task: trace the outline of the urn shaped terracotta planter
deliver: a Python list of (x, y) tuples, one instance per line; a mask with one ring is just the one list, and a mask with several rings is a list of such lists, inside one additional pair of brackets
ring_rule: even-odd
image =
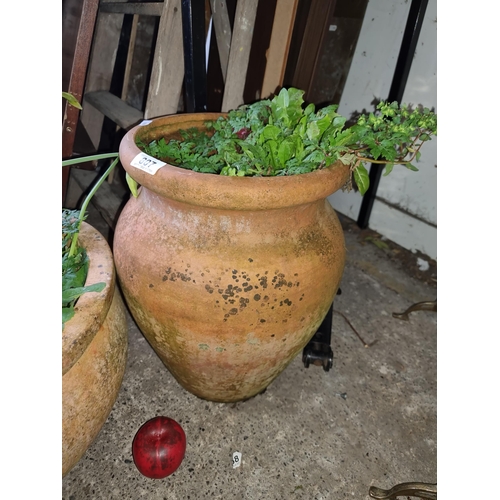
[(176, 130), (202, 126), (206, 120), (216, 119), (220, 114), (184, 114), (159, 118), (146, 125), (133, 128), (125, 136), (120, 145), (120, 160), (128, 174), (141, 185), (137, 199), (131, 197), (120, 215), (115, 232), (113, 250), (118, 277), (127, 303), (141, 331), (178, 382), (187, 390), (201, 398), (219, 402), (232, 402), (247, 399), (263, 391), (306, 345), (323, 320), (335, 295), (343, 273), (345, 257), (344, 239), (340, 223), (326, 197), (343, 186), (349, 177), (348, 167), (340, 163), (312, 173), (286, 177), (230, 177), (195, 172), (166, 164), (153, 174), (135, 166), (140, 151), (136, 145), (137, 138), (147, 143), (163, 136), (180, 137)]
[(125, 307), (116, 283), (113, 259), (110, 247), (98, 231), (84, 222), (79, 235), (79, 245), (85, 248), (90, 261), (86, 285), (101, 282), (107, 283), (102, 292), (89, 292), (82, 295), (75, 306), (75, 316), (65, 324), (62, 335), (62, 471), (63, 477), (77, 463), (97, 436), (109, 415), (117, 397), (122, 381), (125, 369), (128, 341)]

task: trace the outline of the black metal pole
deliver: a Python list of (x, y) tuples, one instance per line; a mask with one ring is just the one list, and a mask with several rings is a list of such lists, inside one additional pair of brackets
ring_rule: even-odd
[[(419, 36), (423, 22), (428, 0), (412, 0), (399, 54), (392, 82), (387, 100), (390, 102), (396, 101), (400, 103), (402, 99), (407, 81)], [(367, 228), (383, 169), (383, 165), (375, 164), (371, 164), (369, 176), (370, 182), (369, 188), (363, 197), (361, 207), (358, 216), (357, 225), (363, 229)]]
[(207, 86), (206, 67), (205, 44), (205, 0), (182, 0), (181, 4), (182, 12), (182, 20), (185, 74), (184, 80), (185, 94), (185, 106), (186, 112), (201, 112), (206, 111), (207, 105)]

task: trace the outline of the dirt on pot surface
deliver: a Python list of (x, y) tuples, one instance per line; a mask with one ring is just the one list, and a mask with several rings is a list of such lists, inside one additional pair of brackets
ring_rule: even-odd
[[(337, 213), (344, 231), (354, 235), (363, 248), (371, 248), (382, 257), (388, 258), (396, 267), (409, 276), (432, 287), (437, 289), (437, 261), (418, 251), (413, 252), (386, 238), (372, 229), (361, 229), (354, 220), (338, 212)], [(123, 205), (129, 197), (129, 191), (127, 186), (123, 169), (118, 169), (113, 178), (112, 182), (108, 184), (107, 188), (114, 196), (118, 204)], [(89, 208), (89, 219), (94, 220), (98, 223), (102, 220), (103, 224), (103, 235), (109, 240), (104, 228), (110, 230), (112, 235), (114, 223), (110, 229), (102, 217), (103, 208), (99, 206), (102, 197), (97, 194), (94, 206)], [(115, 220), (119, 215), (115, 214)], [(80, 175), (81, 171), (75, 173)]]

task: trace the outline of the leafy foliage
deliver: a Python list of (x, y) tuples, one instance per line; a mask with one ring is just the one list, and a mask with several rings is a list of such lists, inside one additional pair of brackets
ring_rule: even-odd
[[(74, 316), (74, 307), (79, 297), (86, 292), (100, 292), (106, 287), (104, 282), (94, 284), (89, 286), (85, 286), (89, 265), (89, 259), (84, 249), (78, 246), (78, 237), (82, 221), (86, 219), (86, 209), (93, 196), (117, 164), (119, 160), (118, 153), (104, 153), (95, 155), (67, 159), (62, 162), (62, 168), (85, 162), (107, 159), (113, 159), (111, 164), (93, 187), (85, 199), (80, 210), (71, 210), (63, 209), (62, 214), (62, 326), (63, 330), (66, 322)], [(62, 97), (75, 107), (82, 110), (81, 105), (73, 95), (62, 91)]]
[(62, 327), (74, 314), (74, 306), (79, 297), (84, 293), (92, 291), (99, 292), (103, 290), (105, 286), (104, 282), (84, 287), (88, 271), (89, 261), (84, 249), (78, 246), (78, 237), (80, 230), (81, 222), (85, 220), (87, 207), (95, 193), (99, 188), (118, 162), (118, 153), (107, 153), (62, 161), (63, 167), (87, 161), (111, 158), (115, 159), (91, 190), (83, 202), (81, 210), (63, 210), (62, 215), (62, 309)]
[(80, 218), (80, 211), (63, 209), (62, 214), (62, 319), (63, 329), (65, 323), (74, 316), (74, 307), (76, 302), (81, 295), (87, 292), (99, 292), (103, 290), (105, 286), (105, 282), (94, 284), (89, 286), (85, 286), (85, 282), (87, 277), (89, 264), (89, 259), (86, 253), (85, 249), (77, 246), (76, 252), (73, 255), (70, 251), (73, 236), (79, 232), (80, 223), (86, 217)]
[(384, 176), (389, 174), (395, 164), (401, 164), (412, 170), (419, 170), (412, 164), (419, 159), (421, 145), (437, 132), (437, 115), (427, 108), (411, 110), (407, 105), (399, 106), (398, 102), (388, 103), (383, 101), (378, 104), (376, 112), (362, 114), (353, 126), (346, 127), (346, 118), (337, 113), (338, 105), (330, 105), (316, 111), (314, 104), (304, 106), (303, 91), (294, 88), (284, 89), (271, 100), (264, 100), (230, 111), (228, 115), (206, 123), (206, 130), (190, 129), (180, 131), (182, 140), (166, 140), (161, 138), (148, 144), (138, 142), (138, 147), (148, 154), (161, 160), (193, 171), (233, 176), (279, 176), (306, 173), (329, 166), (338, 160), (350, 166), (353, 178), (362, 195), (369, 188), (369, 178), (364, 163), (380, 163), (386, 165)]

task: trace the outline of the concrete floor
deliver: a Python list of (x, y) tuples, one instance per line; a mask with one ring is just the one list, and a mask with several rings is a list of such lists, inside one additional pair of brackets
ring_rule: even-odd
[[(437, 313), (425, 311), (411, 313), (409, 322), (391, 317), (393, 312), (402, 312), (415, 302), (436, 300), (435, 262), (428, 271), (414, 272), (418, 257), (368, 231), (360, 231), (350, 220), (340, 217), (345, 229), (348, 260), (341, 285), (342, 294), (335, 299), (332, 335), (334, 367), (329, 373), (316, 366), (305, 368), (299, 355), (262, 395), (245, 402), (233, 404), (212, 403), (197, 398), (180, 387), (151, 348), (129, 315), (129, 348), (127, 366), (122, 386), (113, 410), (97, 438), (80, 461), (61, 482), (63, 500), (118, 499), (178, 500), (211, 498), (276, 499), (368, 499), (371, 485), (388, 489), (399, 483), (412, 481), (437, 483), (437, 369), (436, 365)], [(163, 480), (152, 480), (141, 475), (133, 463), (131, 446), (135, 433), (144, 422), (159, 415), (173, 418), (182, 425), (188, 439), (185, 459), (175, 473)], [(88, 221), (111, 240), (110, 211), (121, 204), (118, 178), (105, 188), (118, 195), (114, 202), (106, 193), (106, 200), (91, 207)], [(66, 206), (71, 207), (92, 172), (73, 170)], [(232, 452), (242, 452), (242, 466), (232, 468)], [(356, 330), (356, 334), (342, 315), (348, 319)], [(370, 346), (366, 348), (360, 337)]]

